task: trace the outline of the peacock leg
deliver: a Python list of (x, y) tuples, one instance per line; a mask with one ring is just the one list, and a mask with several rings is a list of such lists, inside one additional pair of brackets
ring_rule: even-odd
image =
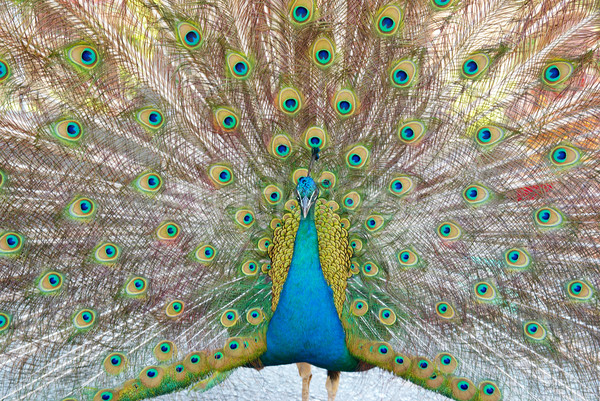
[(330, 371), (328, 370), (327, 374), (326, 387), (328, 395), (328, 401), (334, 401), (336, 396), (337, 391), (339, 387), (340, 377), (340, 371)]
[(310, 381), (312, 377), (311, 369), (311, 365), (307, 363), (297, 363), (299, 374), (302, 378), (302, 401), (309, 401), (309, 387)]

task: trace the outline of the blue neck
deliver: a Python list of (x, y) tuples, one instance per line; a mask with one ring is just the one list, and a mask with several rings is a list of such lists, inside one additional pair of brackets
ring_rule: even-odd
[(301, 219), (294, 244), (294, 251), (288, 275), (283, 287), (277, 307), (269, 323), (267, 334), (267, 352), (260, 358), (264, 365), (275, 365), (304, 362), (329, 370), (346, 371), (354, 371), (358, 362), (350, 354), (346, 345), (344, 331), (333, 301), (333, 291), (327, 284), (322, 272), (319, 257), (318, 240), (312, 207), (306, 219)]

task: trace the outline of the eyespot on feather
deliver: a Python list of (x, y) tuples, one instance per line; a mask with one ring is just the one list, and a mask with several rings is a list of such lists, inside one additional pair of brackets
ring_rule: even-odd
[(252, 325), (258, 325), (264, 321), (264, 312), (259, 308), (251, 308), (246, 314), (246, 320)]
[(94, 325), (96, 318), (96, 314), (94, 310), (88, 309), (82, 309), (75, 314), (73, 318), (73, 325), (79, 330), (85, 330), (90, 328)]
[(436, 364), (441, 373), (446, 374), (451, 374), (457, 369), (458, 363), (456, 359), (452, 354), (445, 352), (438, 354), (435, 359)]
[(455, 0), (429, 0), (431, 1), (431, 5), (436, 9), (440, 10), (444, 10), (449, 8), (454, 4)]
[(455, 313), (454, 308), (447, 302), (444, 301), (436, 303), (435, 307), (435, 311), (438, 316), (444, 319), (449, 320), (454, 318), (455, 317)]
[(464, 200), (469, 204), (475, 206), (479, 206), (485, 203), (490, 200), (491, 196), (489, 190), (481, 185), (474, 184), (469, 186), (463, 191), (462, 195)]
[(251, 227), (254, 224), (255, 220), (254, 214), (251, 210), (247, 209), (240, 209), (242, 210), (238, 210), (235, 214), (235, 220), (242, 228), (247, 229)]
[(563, 83), (570, 78), (574, 70), (573, 64), (565, 61), (557, 61), (548, 64), (544, 68), (542, 74), (542, 82), (551, 88), (560, 88), (562, 83)]
[(402, 60), (394, 64), (390, 70), (389, 75), (390, 82), (393, 87), (400, 88), (407, 88), (412, 86), (416, 81), (417, 67), (415, 63), (410, 60), (406, 59), (407, 60)]
[(329, 171), (323, 171), (320, 176), (318, 180), (318, 184), (325, 190), (330, 190), (334, 188), (337, 181), (337, 179), (336, 175)]
[(58, 272), (54, 271), (49, 271), (44, 274), (39, 278), (37, 287), (42, 293), (47, 294), (51, 294), (55, 293), (60, 290), (63, 284), (64, 279), (62, 274)]
[(269, 150), (272, 155), (282, 160), (286, 160), (290, 156), (292, 149), (292, 145), (290, 140), (287, 135), (283, 134), (278, 134), (273, 136), (270, 142)]
[(479, 388), (480, 392), (479, 395), (480, 401), (500, 401), (502, 395), (498, 387), (494, 382), (488, 381), (484, 381), (479, 384)]
[(420, 121), (416, 120), (410, 120), (412, 121), (403, 122), (398, 128), (398, 136), (401, 142), (408, 144), (416, 144), (421, 141), (425, 134), (426, 130), (425, 124)]
[(265, 253), (267, 252), (269, 247), (271, 244), (271, 238), (267, 237), (262, 237), (264, 238), (259, 239), (257, 246), (260, 252)]
[(300, 93), (297, 89), (290, 87), (286, 87), (281, 89), (277, 97), (277, 102), (278, 108), (288, 116), (295, 116), (302, 109), (303, 105), (302, 97)]
[[(290, 199), (285, 203), (284, 208), (287, 211), (292, 212), (299, 209), (298, 208), (299, 206), (297, 201), (294, 199)], [(285, 220), (285, 215), (284, 217), (284, 222)]]
[(67, 119), (65, 120), (61, 120), (52, 125), (52, 130), (53, 134), (59, 139), (68, 143), (73, 144), (77, 143), (82, 137), (84, 133), (83, 127), (78, 121), (71, 119)]
[(170, 242), (174, 241), (178, 238), (181, 231), (180, 227), (176, 223), (169, 221), (162, 223), (156, 230), (156, 235), (160, 241)]
[(265, 274), (269, 274), (269, 272), (271, 269), (271, 265), (267, 263), (263, 263), (261, 266), (261, 272)]
[(121, 251), (120, 247), (113, 243), (108, 242), (102, 243), (95, 249), (94, 254), (94, 258), (96, 262), (103, 264), (113, 264), (120, 257)]
[(209, 369), (205, 352), (190, 352), (186, 357), (183, 362), (184, 369), (192, 374), (199, 374), (208, 371)]
[(126, 295), (134, 297), (138, 297), (143, 295), (147, 292), (148, 286), (148, 280), (140, 276), (135, 276), (130, 278), (127, 283), (125, 287)]
[(185, 306), (184, 302), (180, 300), (173, 300), (167, 304), (165, 308), (165, 312), (166, 316), (170, 318), (174, 318), (178, 317), (184, 312)]
[(505, 252), (504, 257), (505, 262), (508, 267), (516, 269), (524, 269), (530, 266), (531, 261), (529, 254), (525, 250), (517, 248), (512, 248)]
[(237, 322), (239, 318), (239, 316), (238, 312), (234, 309), (226, 309), (221, 316), (220, 320), (221, 324), (225, 327), (230, 327), (234, 326)]
[(212, 181), (217, 188), (221, 188), (231, 184), (234, 182), (234, 175), (232, 170), (228, 166), (220, 164), (214, 164), (209, 167), (209, 176)]
[(281, 219), (277, 218), (273, 218), (270, 223), (269, 226), (271, 229), (271, 230), (275, 230), (277, 228), (282, 226), (282, 222)]
[(0, 312), (0, 333), (2, 333), (6, 331), (10, 326), (12, 319), (12, 318), (9, 314), (4, 312)]
[(250, 75), (252, 70), (252, 66), (250, 62), (246, 56), (240, 53), (229, 51), (226, 56), (226, 64), (228, 68), (228, 73), (234, 78), (242, 80), (247, 79)]
[(490, 283), (486, 282), (478, 282), (473, 286), (475, 296), (478, 301), (488, 302), (494, 300), (496, 297), (496, 291), (494, 287)]
[(369, 261), (370, 262), (365, 262), (362, 266), (362, 272), (365, 276), (370, 277), (376, 276), (377, 275), (379, 271), (379, 267), (374, 263)]
[(458, 239), (461, 237), (462, 233), (460, 226), (452, 222), (447, 221), (439, 225), (437, 229), (437, 233), (440, 238), (445, 241), (453, 241)]
[(84, 44), (79, 44), (69, 48), (67, 54), (69, 60), (76, 66), (85, 70), (90, 70), (94, 68), (98, 63), (98, 53), (96, 49), (92, 46)]
[(490, 148), (494, 146), (500, 142), (505, 136), (505, 132), (502, 128), (490, 125), (486, 125), (478, 129), (476, 134), (475, 139), (478, 145), (485, 148)]
[(407, 373), (409, 372), (412, 363), (411, 358), (410, 358), (403, 354), (397, 354), (394, 359), (393, 371), (395, 375), (399, 376), (403, 376)]
[(356, 210), (357, 209), (361, 202), (361, 198), (360, 196), (357, 192), (353, 191), (348, 193), (343, 197), (342, 202), (343, 207), (347, 210), (352, 211)]
[(12, 231), (5, 231), (0, 237), (0, 256), (14, 256), (20, 253), (24, 245), (24, 237), (20, 234), (16, 232)]
[(76, 220), (83, 221), (87, 221), (93, 218), (96, 213), (96, 207), (95, 202), (89, 198), (83, 197), (74, 199), (68, 206), (67, 209), (68, 216)]
[(350, 268), (350, 272), (355, 275), (360, 273), (361, 269), (360, 270), (360, 265), (359, 263), (355, 261), (351, 261)]
[(557, 167), (565, 168), (573, 166), (579, 162), (581, 157), (579, 150), (573, 147), (565, 145), (561, 145), (553, 148), (549, 155), (549, 159), (552, 164)]
[(582, 280), (574, 280), (567, 283), (566, 287), (566, 291), (568, 295), (572, 300), (581, 301), (585, 301), (590, 300), (594, 293), (593, 287), (584, 281)]
[(419, 262), (419, 258), (417, 254), (413, 251), (410, 249), (403, 249), (405, 250), (401, 250), (398, 254), (398, 259), (402, 267), (416, 267)]
[(413, 181), (410, 177), (406, 176), (396, 176), (390, 180), (390, 183), (388, 188), (390, 193), (396, 196), (401, 197), (405, 196), (412, 191), (414, 185)]
[(478, 53), (472, 55), (465, 60), (462, 65), (461, 70), (461, 74), (464, 78), (471, 79), (477, 79), (482, 77), (489, 67), (490, 63), (490, 57), (484, 53)]
[(4, 60), (0, 58), (0, 83), (6, 80), (10, 75), (11, 70), (8, 63)]
[(128, 362), (127, 358), (124, 354), (117, 352), (113, 352), (106, 357), (103, 363), (104, 370), (110, 375), (117, 375), (123, 372), (127, 366)]
[(457, 400), (464, 401), (468, 401), (473, 399), (477, 394), (477, 387), (469, 379), (457, 377), (452, 379), (450, 386), (453, 397)]
[(439, 389), (444, 382), (445, 380), (444, 376), (434, 371), (434, 372), (427, 380), (426, 378), (425, 384), (426, 388), (432, 389), (434, 390)]
[(157, 193), (161, 189), (163, 182), (161, 177), (157, 173), (151, 172), (146, 172), (139, 175), (134, 182), (136, 188), (141, 192), (148, 195), (153, 195)]
[(379, 35), (386, 36), (390, 36), (395, 34), (399, 29), (402, 22), (403, 14), (401, 9), (397, 5), (390, 4), (382, 8), (377, 15), (375, 19), (375, 27), (376, 31)]
[(366, 164), (368, 160), (370, 151), (365, 147), (361, 145), (356, 145), (349, 150), (346, 154), (346, 163), (349, 168), (354, 169), (358, 169), (363, 168)]
[(352, 302), (351, 307), (351, 313), (355, 316), (363, 316), (367, 313), (369, 308), (367, 303), (366, 300), (362, 299), (357, 299)]
[(329, 38), (325, 37), (321, 37), (314, 41), (312, 48), (312, 59), (315, 64), (320, 68), (326, 68), (332, 65), (335, 57), (335, 47), (333, 43)]
[(307, 149), (318, 148), (322, 150), (327, 147), (329, 142), (329, 138), (326, 131), (322, 128), (317, 126), (311, 126), (303, 133), (302, 138), (302, 142)]
[(156, 345), (153, 351), (154, 354), (157, 359), (162, 362), (167, 361), (175, 357), (176, 353), (176, 347), (173, 342), (164, 340), (166, 341), (162, 341)]
[(202, 32), (198, 27), (193, 24), (189, 22), (180, 22), (177, 26), (177, 36), (179, 41), (183, 47), (189, 50), (197, 49), (201, 45), (203, 38)]
[(146, 108), (139, 110), (136, 114), (136, 118), (139, 123), (145, 128), (149, 130), (154, 132), (158, 130), (163, 126), (165, 121), (162, 112), (155, 108)]
[(346, 230), (348, 230), (350, 227), (350, 223), (349, 219), (345, 218), (341, 218), (340, 221), (341, 227)]
[(283, 198), (282, 190), (278, 187), (274, 185), (268, 185), (263, 191), (263, 195), (265, 199), (269, 205), (275, 205), (279, 203), (280, 203)]
[(300, 179), (307, 176), (308, 174), (308, 170), (304, 168), (297, 168), (292, 174), (292, 180), (294, 183), (294, 185), (298, 185)]
[(393, 325), (396, 321), (396, 314), (390, 308), (384, 307), (379, 310), (379, 311), (378, 315), (379, 321), (385, 325)]
[(534, 221), (540, 228), (545, 229), (554, 229), (558, 228), (562, 225), (563, 221), (563, 217), (561, 213), (557, 209), (550, 207), (544, 207), (535, 211), (534, 216)]
[(333, 107), (339, 118), (347, 118), (352, 116), (357, 113), (359, 107), (359, 103), (357, 98), (354, 92), (348, 89), (342, 89), (337, 92), (333, 99)]
[(242, 264), (241, 269), (242, 273), (247, 276), (254, 276), (258, 273), (259, 269), (258, 268), (258, 264), (253, 260), (250, 260), (246, 261)]
[(385, 222), (382, 216), (374, 214), (370, 214), (366, 219), (364, 225), (367, 230), (372, 233), (376, 232), (383, 228)]
[(118, 392), (114, 390), (108, 389), (104, 389), (99, 391), (94, 395), (93, 401), (118, 401)]
[(435, 367), (433, 363), (427, 358), (418, 356), (413, 358), (412, 371), (413, 375), (420, 379), (425, 380), (429, 378), (434, 373)]
[(523, 327), (526, 338), (536, 341), (543, 341), (547, 336), (547, 332), (545, 328), (538, 322), (534, 321), (529, 321), (524, 323)]
[(302, 26), (307, 24), (314, 19), (314, 15), (316, 11), (316, 7), (314, 2), (310, 0), (296, 0), (291, 2), (289, 8), (289, 15), (292, 23), (297, 26)]
[(352, 237), (354, 238), (350, 238), (349, 244), (350, 246), (353, 250), (355, 254), (360, 252), (363, 248), (363, 242), (360, 238)]
[(227, 133), (233, 132), (238, 128), (240, 119), (237, 113), (235, 113), (231, 108), (222, 107), (215, 110), (214, 114), (216, 123), (218, 128), (223, 131)]
[(164, 375), (164, 371), (163, 368), (156, 366), (149, 366), (143, 369), (139, 375), (139, 379), (142, 384), (146, 387), (151, 389), (160, 386), (162, 379)]

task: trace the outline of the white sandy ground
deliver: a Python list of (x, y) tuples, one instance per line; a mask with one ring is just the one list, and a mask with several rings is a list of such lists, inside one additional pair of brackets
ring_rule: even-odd
[[(204, 393), (189, 391), (182, 392), (157, 398), (161, 401), (205, 400), (276, 401), (301, 400), (301, 381), (295, 365), (287, 365), (265, 368), (259, 372), (253, 369), (244, 368), (238, 369), (223, 383)], [(373, 369), (367, 372), (357, 373), (350, 373), (342, 372), (340, 386), (337, 394), (336, 401), (386, 401), (390, 400), (399, 401), (448, 401), (449, 399), (436, 393), (425, 390), (409, 382), (377, 369)], [(313, 375), (310, 388), (310, 401), (327, 401), (327, 394), (325, 386), (326, 376), (326, 370), (313, 367), (312, 371)]]

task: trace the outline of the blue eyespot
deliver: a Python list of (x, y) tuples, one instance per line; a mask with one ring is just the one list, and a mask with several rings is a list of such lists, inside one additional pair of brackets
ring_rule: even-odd
[(236, 122), (235, 118), (231, 116), (227, 116), (223, 121), (225, 128), (229, 129), (235, 126)]
[(406, 71), (400, 69), (400, 70), (395, 71), (394, 76), (394, 81), (398, 84), (403, 84), (407, 82), (409, 78), (409, 76)]
[(466, 62), (464, 68), (466, 73), (470, 75), (471, 75), (477, 72), (478, 70), (478, 65), (474, 60), (470, 60)]
[(293, 13), (294, 19), (298, 22), (303, 22), (307, 20), (309, 16), (309, 11), (306, 7), (300, 6), (299, 6), (294, 9)]
[(395, 24), (394, 20), (392, 18), (388, 17), (385, 17), (380, 20), (380, 27), (383, 32), (388, 32), (392, 30), (394, 28)]
[(199, 43), (200, 37), (199, 33), (197, 31), (191, 30), (185, 35), (185, 41), (188, 45), (193, 46), (197, 45)]
[(343, 114), (346, 114), (350, 112), (352, 107), (350, 102), (346, 101), (347, 100), (343, 100), (339, 102), (338, 103), (338, 107), (339, 111)]
[(560, 77), (560, 70), (556, 66), (552, 66), (546, 70), (545, 76), (547, 80), (552, 82), (557, 81)]
[(162, 116), (158, 113), (153, 111), (153, 112), (150, 113), (148, 117), (149, 122), (153, 125), (158, 125), (160, 124), (162, 120)]
[(489, 129), (485, 128), (479, 131), (478, 136), (479, 140), (484, 143), (488, 142), (491, 138), (491, 132)]
[(81, 56), (81, 62), (86, 65), (88, 65), (93, 64), (96, 60), (96, 56), (95, 51), (90, 48), (87, 48), (82, 51)]

